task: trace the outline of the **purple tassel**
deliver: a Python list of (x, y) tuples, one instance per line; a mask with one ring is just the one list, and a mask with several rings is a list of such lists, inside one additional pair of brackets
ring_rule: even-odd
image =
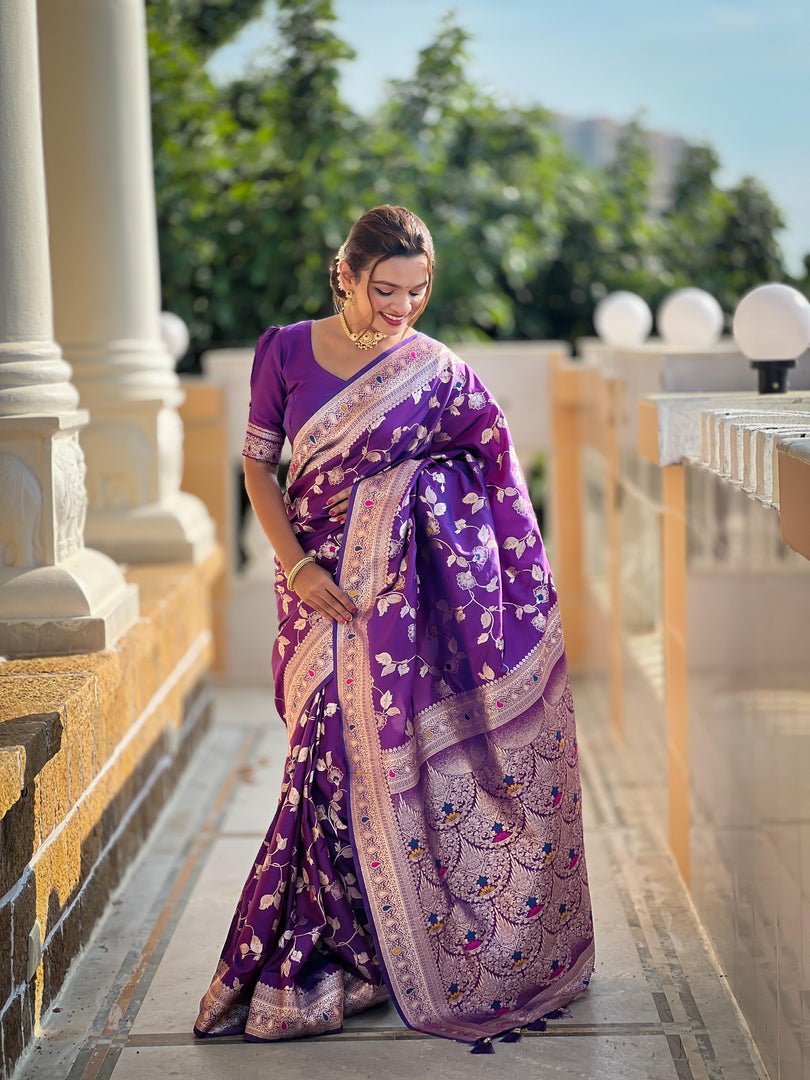
[(548, 1020), (556, 1020), (570, 1018), (572, 1015), (570, 1008), (565, 1007), (553, 1011), (547, 1014), (543, 1019)]
[(522, 1034), (520, 1028), (516, 1028), (506, 1033), (500, 1037), (499, 1041), (503, 1043), (516, 1043), (521, 1041)]
[(545, 1032), (547, 1029), (546, 1019), (540, 1019), (528, 1025), (527, 1030), (535, 1032)]
[(473, 1045), (470, 1052), (473, 1054), (494, 1054), (495, 1052), (491, 1039), (488, 1036), (477, 1040)]

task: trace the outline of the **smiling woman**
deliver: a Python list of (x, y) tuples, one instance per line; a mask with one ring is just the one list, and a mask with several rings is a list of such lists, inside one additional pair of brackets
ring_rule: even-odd
[[(490, 1037), (541, 1023), (584, 989), (594, 968), (593, 929), (583, 845), (577, 743), (558, 604), (541, 538), (502, 412), (474, 374), (443, 345), (412, 329), (430, 294), (434, 251), (426, 225), (401, 206), (372, 209), (356, 222), (330, 269), (337, 316), (266, 331), (257, 345), (245, 455), (247, 487), (256, 513), (276, 552), (279, 634), (272, 654), (277, 703), (288, 729), (289, 749), (279, 807), (245, 884), (214, 979), (202, 1001), (195, 1031), (201, 1038), (235, 1034), (262, 1041), (339, 1031), (345, 1017), (391, 997), (405, 1022), (416, 1030), (473, 1043), (476, 1052), (491, 1051)], [(283, 497), (276, 469), (285, 435), (294, 447)]]
[[(434, 263), (432, 238), (422, 222), (403, 208), (379, 207), (358, 219), (333, 262), (331, 280), (334, 301), (341, 327), (351, 342), (362, 350), (374, 348), (386, 339), (390, 344), (418, 319), (429, 299)], [(351, 308), (351, 319), (360, 328), (351, 330), (345, 308)]]

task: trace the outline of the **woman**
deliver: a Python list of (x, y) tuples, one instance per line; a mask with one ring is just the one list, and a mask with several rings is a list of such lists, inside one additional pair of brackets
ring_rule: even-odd
[[(245, 459), (247, 488), (255, 511), (276, 552), (280, 631), (272, 654), (277, 703), (288, 729), (289, 750), (280, 804), (241, 897), (214, 980), (201, 1003), (195, 1033), (269, 1040), (341, 1030), (344, 1017), (391, 997), (410, 1028), (471, 1042), (536, 1022), (583, 991), (593, 970), (593, 929), (582, 841), (576, 737), (558, 607), (541, 539), (502, 413), (477, 377), (445, 347), (412, 329), (430, 297), (434, 260), (431, 236), (421, 220), (401, 207), (371, 209), (356, 222), (331, 269), (337, 316), (266, 331), (256, 347)], [(275, 470), (285, 433), (294, 447), (284, 497)]]

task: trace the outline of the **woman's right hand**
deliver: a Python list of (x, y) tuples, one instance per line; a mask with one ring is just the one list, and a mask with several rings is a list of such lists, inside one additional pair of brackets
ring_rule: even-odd
[(304, 565), (295, 576), (293, 590), (303, 602), (326, 617), (346, 624), (357, 610), (351, 598), (339, 587), (330, 573), (323, 567), (313, 562)]

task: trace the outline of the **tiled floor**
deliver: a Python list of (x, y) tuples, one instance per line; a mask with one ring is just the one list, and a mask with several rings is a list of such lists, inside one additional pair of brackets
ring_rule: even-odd
[(707, 951), (680, 882), (642, 808), (637, 788), (622, 775), (621, 758), (605, 733), (588, 686), (575, 686), (585, 790), (586, 842), (597, 930), (597, 971), (587, 995), (573, 1005), (571, 1018), (550, 1024), (548, 1033), (525, 1036), (519, 1044), (496, 1044), (496, 1055), (471, 1058), (464, 1047), (407, 1031), (390, 1004), (350, 1019), (343, 1034), (307, 1041), (256, 1045), (236, 1039), (197, 1042), (190, 1034), (199, 999), (208, 984), (244, 878), (274, 811), (286, 741), (267, 690), (216, 690), (216, 723), (148, 845), (132, 870), (55, 1006), (43, 1019), (42, 1034), (16, 1074), (15, 1080), (129, 1080), (172, 1077), (194, 1080), (269, 1077), (278, 1080), (318, 1077), (455, 1080), (471, 1076), (619, 1080), (752, 1080), (764, 1078), (733, 1003)]

